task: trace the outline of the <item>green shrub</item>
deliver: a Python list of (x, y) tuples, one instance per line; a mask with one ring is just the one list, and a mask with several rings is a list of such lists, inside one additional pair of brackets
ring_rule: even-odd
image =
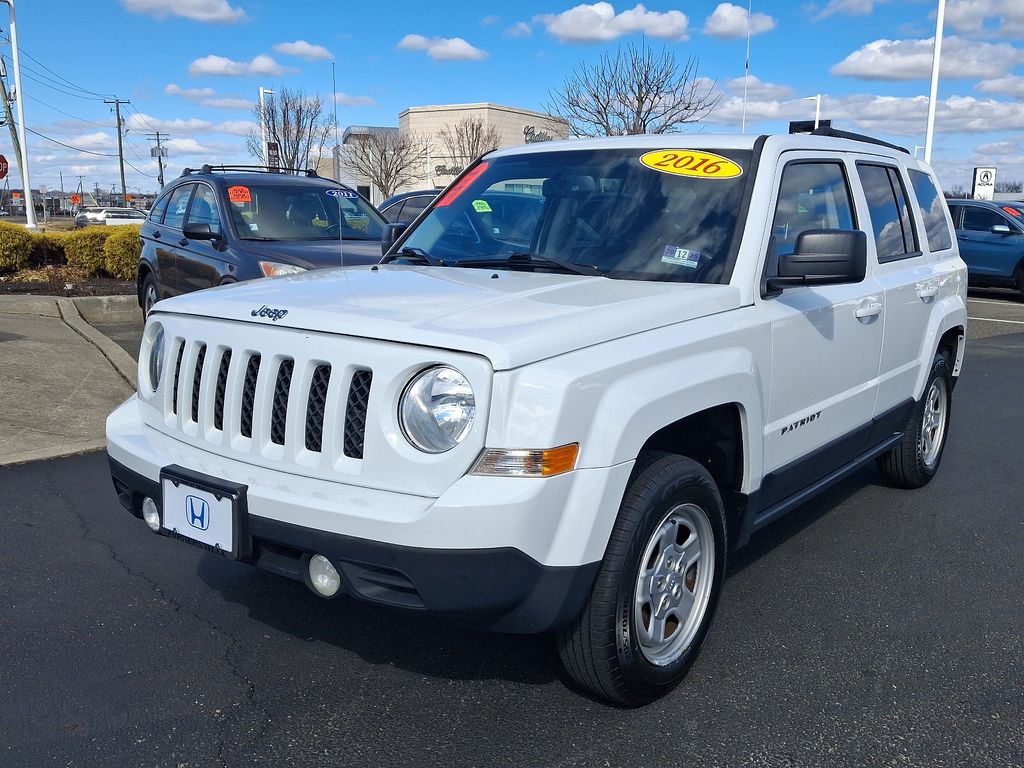
[(103, 246), (105, 258), (105, 271), (113, 277), (126, 280), (134, 278), (141, 255), (140, 226), (128, 225), (114, 227), (114, 232), (109, 234)]
[(116, 227), (96, 226), (83, 229), (69, 233), (64, 237), (64, 250), (68, 266), (84, 268), (92, 275), (98, 274), (105, 268), (105, 260), (104, 245), (108, 237), (115, 231)]
[(32, 233), (33, 248), (29, 258), (29, 267), (60, 266), (66, 264), (66, 259), (64, 247), (64, 241), (66, 236), (60, 233)]
[(17, 271), (28, 266), (33, 248), (33, 239), (31, 233), (21, 226), (0, 221), (0, 273)]

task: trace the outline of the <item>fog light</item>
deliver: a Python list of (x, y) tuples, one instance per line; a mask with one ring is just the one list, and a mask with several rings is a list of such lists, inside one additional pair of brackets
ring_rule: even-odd
[(154, 532), (159, 532), (161, 526), (160, 513), (155, 501), (149, 497), (145, 497), (142, 503), (142, 515), (145, 522), (150, 529)]
[(333, 597), (341, 587), (341, 579), (340, 575), (331, 562), (324, 555), (316, 554), (309, 559), (308, 572), (311, 585), (316, 593), (324, 597)]

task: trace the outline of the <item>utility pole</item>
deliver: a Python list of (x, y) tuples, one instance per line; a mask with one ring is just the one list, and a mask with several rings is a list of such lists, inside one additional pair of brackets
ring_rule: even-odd
[(10, 35), (15, 83), (15, 94), (17, 99), (18, 117), (18, 129), (20, 136), (18, 160), (20, 165), (26, 203), (26, 228), (34, 231), (37, 227), (28, 164), (27, 140), (25, 132), (24, 100), (20, 72), (20, 57), (17, 32), (14, 0), (0, 0), (4, 4), (8, 5), (10, 12)]
[(16, 123), (13, 117), (11, 106), (12, 99), (9, 96), (6, 86), (6, 76), (7, 78), (6, 64), (1, 54), (0, 57), (0, 99), (2, 99), (5, 117), (5, 121), (10, 131), (12, 145), (20, 165), (21, 152)]
[(122, 128), (122, 124), (120, 112), (120, 105), (131, 103), (127, 100), (120, 100), (116, 98), (112, 100), (105, 100), (104, 103), (115, 105), (117, 127), (118, 149), (120, 169), (120, 177), (122, 196), (122, 205), (127, 205), (127, 194), (125, 178)]
[[(157, 131), (153, 134), (145, 134), (148, 136), (155, 136), (156, 145), (155, 150), (151, 149), (151, 154), (155, 154), (158, 161), (158, 182), (161, 189), (164, 185), (164, 171), (163, 158), (165, 151), (161, 145), (161, 133)], [(167, 138), (168, 134), (164, 133), (162, 137)]]

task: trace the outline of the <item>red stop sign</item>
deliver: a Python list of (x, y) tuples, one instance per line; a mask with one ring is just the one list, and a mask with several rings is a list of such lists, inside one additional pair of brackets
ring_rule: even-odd
[(4, 155), (0, 154), (0, 180), (6, 178), (9, 168), (7, 159)]

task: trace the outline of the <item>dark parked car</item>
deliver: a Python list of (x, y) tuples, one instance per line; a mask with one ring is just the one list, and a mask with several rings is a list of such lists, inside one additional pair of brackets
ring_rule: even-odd
[(443, 190), (437, 189), (400, 193), (392, 196), (383, 201), (378, 207), (381, 214), (389, 223), (411, 223), (436, 197)]
[(352, 189), (307, 170), (300, 175), (240, 167), (204, 166), (200, 170), (185, 169), (179, 178), (166, 185), (141, 229), (142, 252), (137, 277), (139, 303), (146, 314), (158, 299), (226, 283), (301, 272), (309, 269), (377, 263), (381, 257), (381, 234), (384, 223), (377, 211)]
[(1021, 212), (1020, 203), (994, 203), (977, 200), (950, 200), (948, 202), (959, 244), (960, 255), (968, 266), (969, 284), (979, 286), (1013, 287), (1024, 294), (1024, 216)]

